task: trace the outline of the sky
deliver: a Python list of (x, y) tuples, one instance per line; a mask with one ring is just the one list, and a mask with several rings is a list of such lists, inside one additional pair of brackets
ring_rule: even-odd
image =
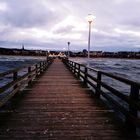
[(83, 50), (88, 48), (88, 23), (85, 17), (89, 14), (93, 14), (96, 18), (92, 23), (91, 32), (91, 43), (90, 50), (95, 51), (140, 51), (140, 0), (0, 0), (0, 47), (13, 48), (21, 48), (23, 43), (26, 49), (32, 49), (55, 50), (67, 50), (68, 46), (67, 42), (70, 42), (70, 50), (75, 51)]

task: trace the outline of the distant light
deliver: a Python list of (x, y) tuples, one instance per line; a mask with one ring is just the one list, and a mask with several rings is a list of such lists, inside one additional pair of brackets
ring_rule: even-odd
[(88, 14), (87, 18), (86, 16), (87, 21), (91, 23), (96, 17), (91, 14)]

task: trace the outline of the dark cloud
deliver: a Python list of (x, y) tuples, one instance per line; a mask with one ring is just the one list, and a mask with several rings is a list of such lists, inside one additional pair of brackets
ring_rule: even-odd
[(25, 27), (27, 28), (35, 26), (39, 26), (48, 25), (55, 21), (58, 15), (49, 9), (48, 9), (41, 3), (37, 0), (32, 1), (26, 0), (9, 0), (8, 2), (7, 0), (8, 9), (7, 11), (0, 13), (0, 21), (1, 21), (6, 24), (10, 24), (12, 26), (24, 28)]
[[(0, 0), (0, 4), (5, 2), (6, 8), (0, 5), (0, 45), (11, 46), (19, 44), (25, 42), (28, 47), (32, 46), (43, 48), (49, 47), (50, 48), (62, 48), (66, 46), (67, 40), (72, 42), (71, 48), (83, 49), (87, 46), (86, 42), (88, 37), (88, 24), (85, 19), (85, 16), (90, 13), (95, 14), (96, 18), (94, 22), (92, 28), (99, 30), (92, 33), (92, 37), (91, 44), (93, 50), (96, 49), (112, 48), (113, 49), (118, 48), (116, 49), (129, 48), (134, 48), (140, 44), (139, 38), (140, 36), (140, 32), (139, 28), (140, 22), (140, 15), (139, 17), (140, 10), (139, 6), (140, 2), (139, 0), (103, 0), (87, 0), (89, 1), (83, 0)], [(65, 19), (70, 16), (72, 16), (74, 21), (70, 25)], [(117, 28), (121, 31), (119, 32), (115, 32), (114, 29)], [(79, 35), (76, 34), (81, 34), (81, 37), (73, 38)], [(69, 36), (72, 38), (65, 38)], [(78, 22), (74, 25), (72, 24)], [(31, 29), (35, 29), (34, 31)], [(61, 22), (66, 21), (63, 23)], [(78, 28), (78, 30), (75, 29)]]

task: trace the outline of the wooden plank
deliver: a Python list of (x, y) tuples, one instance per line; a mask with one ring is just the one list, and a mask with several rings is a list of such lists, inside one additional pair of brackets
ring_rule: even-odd
[(113, 140), (136, 139), (128, 136), (122, 128), (122, 124), (117, 120), (114, 115), (113, 110), (107, 108), (99, 99), (95, 98), (91, 98), (92, 92), (74, 77), (61, 62), (58, 60), (52, 64), (44, 74), (33, 82), (33, 85), (22, 92), (21, 97), (16, 97), (13, 105), (12, 103), (12, 107), (6, 109), (0, 112), (0, 139), (15, 140), (24, 139), (28, 140), (37, 139), (41, 140), (45, 139), (49, 140), (53, 139), (54, 140), (78, 140), (82, 139), (89, 140)]

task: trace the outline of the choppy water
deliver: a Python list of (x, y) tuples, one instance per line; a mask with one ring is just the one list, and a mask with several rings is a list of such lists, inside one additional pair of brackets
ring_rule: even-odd
[[(113, 73), (122, 77), (138, 82), (140, 82), (140, 60), (132, 59), (119, 59), (103, 58), (93, 58), (95, 59), (90, 59), (90, 63), (89, 61), (90, 67), (91, 67), (104, 71)], [(71, 59), (77, 62), (85, 64), (87, 63), (87, 59), (78, 58), (76, 59)]]
[[(17, 56), (0, 56), (0, 73), (2, 73), (6, 71), (12, 70), (22, 67), (29, 65), (32, 65), (46, 58), (44, 57), (33, 57)], [(14, 76), (11, 75), (7, 75), (6, 77), (2, 78), (0, 78), (0, 87), (12, 81), (12, 77)], [(24, 70), (19, 73), (18, 74), (18, 75), (22, 75), (27, 72), (27, 68), (26, 70)]]
[(0, 56), (0, 73), (10, 70), (22, 67), (28, 65), (33, 64), (42, 60), (46, 58), (44, 57), (45, 58), (41, 57), (32, 57), (18, 56)]
[[(114, 74), (140, 83), (140, 60), (124, 59), (119, 59), (101, 58), (93, 58), (95, 59), (90, 59), (89, 66), (103, 71), (110, 72)], [(15, 56), (0, 56), (0, 73), (13, 69), (19, 68), (20, 67), (25, 66), (29, 64), (33, 64), (40, 61), (41, 60), (46, 58), (44, 57), (33, 57)], [(126, 93), (128, 88), (126, 89), (127, 86), (125, 86), (121, 83), (122, 84), (116, 84), (116, 81), (113, 81), (113, 83), (110, 79), (112, 85), (115, 85), (115, 88), (122, 88)], [(85, 58), (74, 58), (70, 60), (72, 60), (83, 64), (87, 64), (87, 59)]]

